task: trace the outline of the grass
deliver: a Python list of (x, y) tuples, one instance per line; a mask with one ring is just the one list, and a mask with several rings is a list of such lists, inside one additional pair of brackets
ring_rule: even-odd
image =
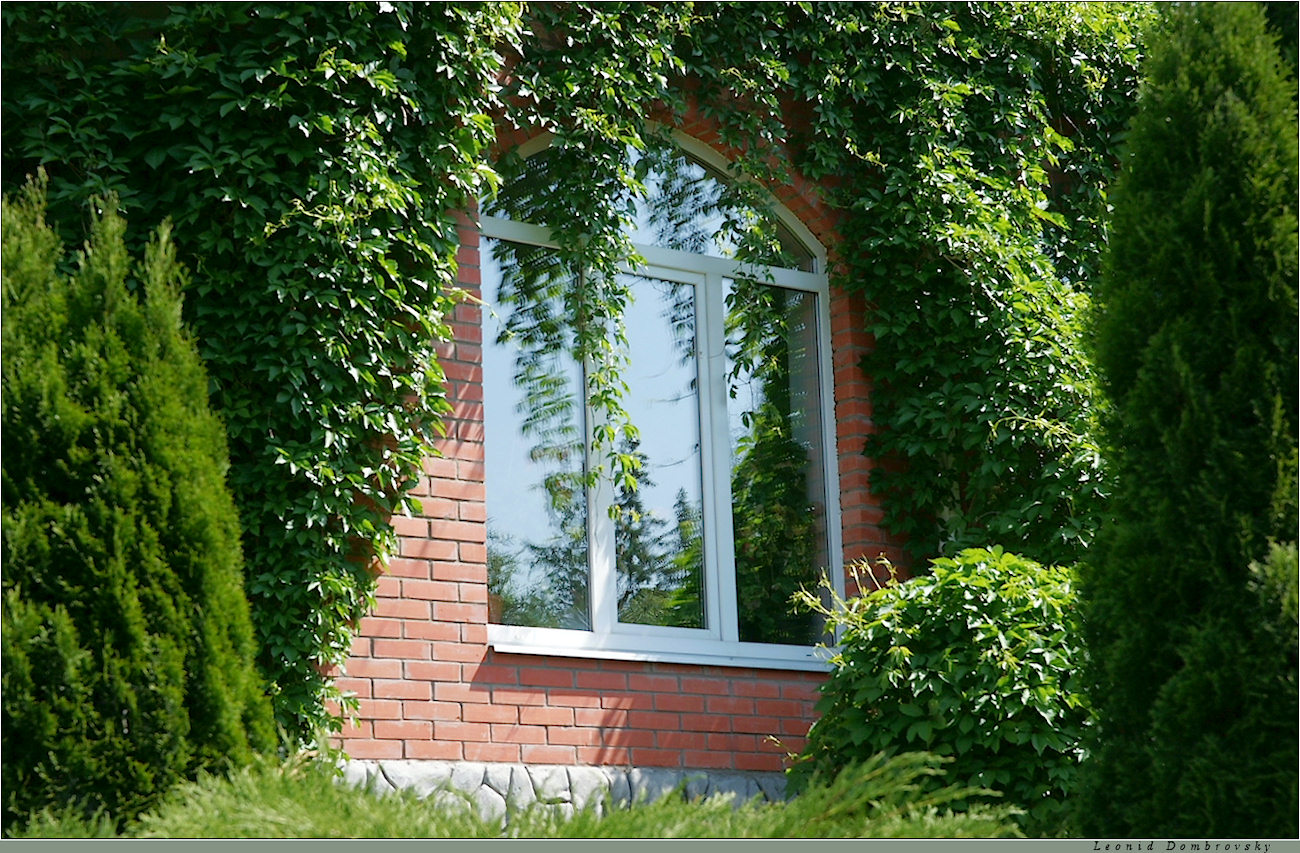
[[(154, 809), (115, 833), (115, 821), (101, 814), (87, 818), (72, 811), (40, 813), (12, 837), (257, 838), (804, 838), (1016, 837), (1013, 808), (995, 804), (992, 792), (952, 787), (922, 794), (917, 781), (942, 772), (938, 757), (917, 753), (886, 760), (878, 757), (846, 770), (828, 784), (813, 783), (804, 793), (784, 803), (737, 803), (725, 798), (689, 801), (677, 796), (620, 807), (606, 801), (568, 814), (553, 806), (535, 805), (508, 813), (504, 821), (480, 819), (463, 796), (445, 790), (422, 800), (407, 791), (379, 795), (341, 784), (328, 767), (304, 760), (260, 764), (224, 778), (209, 776), (177, 787)], [(975, 803), (958, 812), (951, 807), (956, 802)]]

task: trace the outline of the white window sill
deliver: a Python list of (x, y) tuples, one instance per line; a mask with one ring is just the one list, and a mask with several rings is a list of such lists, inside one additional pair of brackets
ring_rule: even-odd
[(592, 632), (564, 629), (526, 627), (488, 624), (488, 645), (497, 653), (688, 664), (774, 670), (828, 672), (832, 669), (827, 659), (834, 652), (820, 647), (731, 642), (714, 639), (688, 639), (627, 634), (598, 635)]

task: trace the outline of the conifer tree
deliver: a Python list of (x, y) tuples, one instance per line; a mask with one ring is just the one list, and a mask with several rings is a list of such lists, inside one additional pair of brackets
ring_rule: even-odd
[(1114, 201), (1109, 258), (1097, 299), (1095, 355), (1110, 405), (1105, 424), (1107, 451), (1117, 482), (1108, 521), (1087, 561), (1083, 591), (1092, 698), (1100, 719), (1078, 806), (1079, 825), (1086, 836), (1296, 837), (1297, 831), (1297, 685), (1294, 541), (1297, 529), (1297, 136), (1295, 87), (1258, 3), (1208, 3), (1170, 6), (1149, 51), (1144, 83)]
[(6, 829), (39, 808), (73, 806), (127, 820), (149, 806), (172, 784), (203, 770), (221, 771), (276, 745), (271, 707), (257, 670), (248, 604), (244, 596), (237, 515), (224, 478), (228, 462), (223, 426), (208, 408), (207, 379), (196, 349), (180, 325), (183, 275), (164, 224), (137, 264), (124, 247), (124, 225), (111, 198), (92, 218), (89, 241), (73, 263), (67, 265), (60, 239), (44, 222), (44, 182), (33, 182), (3, 204), (3, 576), (3, 817)]

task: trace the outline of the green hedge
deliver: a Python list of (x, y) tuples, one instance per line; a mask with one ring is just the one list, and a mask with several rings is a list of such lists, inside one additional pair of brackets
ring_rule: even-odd
[(955, 783), (993, 789), (1026, 812), (1022, 821), (1027, 833), (1055, 835), (1064, 829), (1064, 799), (1073, 789), (1082, 751), (1079, 744), (1092, 718), (1077, 675), (1083, 654), (1075, 616), (1075, 593), (1070, 569), (1044, 566), (996, 548), (963, 550), (952, 559), (935, 559), (929, 574), (884, 586), (826, 609), (808, 594), (802, 600), (822, 610), (840, 634), (840, 648), (817, 708), (822, 715), (813, 725), (800, 761), (791, 769), (794, 786), (879, 752), (929, 751), (951, 759), (946, 778)]

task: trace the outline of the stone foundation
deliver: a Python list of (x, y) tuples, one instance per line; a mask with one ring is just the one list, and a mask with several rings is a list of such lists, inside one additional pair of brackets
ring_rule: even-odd
[(737, 805), (756, 798), (774, 802), (785, 798), (786, 779), (783, 773), (739, 772), (716, 772), (674, 769), (513, 764), (455, 761), (387, 760), (350, 760), (343, 764), (345, 782), (381, 794), (395, 790), (411, 790), (417, 797), (471, 803), (480, 816), (489, 820), (502, 820), (511, 811), (540, 803), (568, 814), (589, 805), (601, 812), (608, 804), (616, 807), (639, 801), (651, 801), (674, 792), (680, 786), (686, 799), (720, 796), (733, 798)]

